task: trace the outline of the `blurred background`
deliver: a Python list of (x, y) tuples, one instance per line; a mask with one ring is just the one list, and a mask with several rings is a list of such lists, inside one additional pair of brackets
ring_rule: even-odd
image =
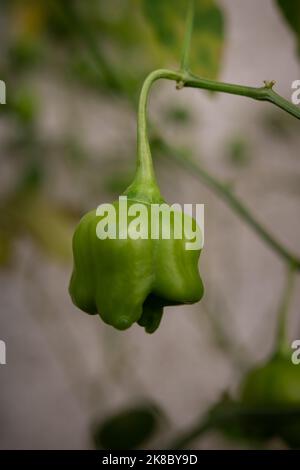
[[(292, 252), (300, 253), (300, 222), (299, 213), (300, 181), (299, 148), (299, 121), (271, 105), (244, 98), (192, 89), (176, 90), (174, 82), (156, 82), (151, 95), (150, 110), (153, 158), (162, 193), (168, 202), (205, 203), (205, 243), (199, 266), (205, 286), (205, 297), (198, 305), (167, 308), (160, 327), (152, 336), (137, 325), (122, 333), (75, 308), (68, 295), (68, 285), (72, 267), (71, 236), (82, 214), (104, 202), (113, 201), (130, 183), (135, 168), (137, 99), (143, 80), (152, 69), (170, 66), (178, 69), (184, 26), (185, 1), (91, 0), (87, 2), (60, 0), (2, 0), (0, 20), (0, 79), (7, 83), (6, 105), (0, 105), (1, 170), (0, 175), (0, 339), (6, 342), (7, 364), (0, 366), (0, 449), (82, 449), (124, 447), (165, 448), (190, 429), (200, 426), (208, 411), (229, 394), (236, 398), (244, 372), (269, 357), (274, 347), (278, 310), (284, 287), (286, 265), (207, 185), (173, 161), (171, 148), (227, 184), (261, 222)], [(247, 85), (262, 86), (264, 80), (276, 80), (275, 90), (290, 101), (292, 81), (300, 79), (296, 21), (274, 1), (198, 0), (192, 47), (192, 71), (200, 76)], [(255, 444), (245, 436), (241, 439), (229, 437), (224, 430), (210, 429), (188, 441), (188, 448), (251, 448)], [(291, 341), (300, 338), (299, 282), (297, 278), (289, 313), (289, 336)], [(258, 445), (269, 449), (288, 446), (276, 435)], [(168, 156), (163, 150), (162, 140), (169, 146)]]

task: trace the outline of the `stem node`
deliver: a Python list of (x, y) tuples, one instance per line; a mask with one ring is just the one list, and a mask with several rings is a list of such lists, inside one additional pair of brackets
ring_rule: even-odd
[(269, 80), (264, 80), (264, 86), (265, 84), (264, 88), (269, 89), (273, 89), (273, 88), (276, 83), (276, 81), (275, 80), (267, 81)]
[(177, 81), (176, 85), (176, 89), (179, 90), (183, 89), (185, 85), (184, 81), (180, 80), (178, 81)]

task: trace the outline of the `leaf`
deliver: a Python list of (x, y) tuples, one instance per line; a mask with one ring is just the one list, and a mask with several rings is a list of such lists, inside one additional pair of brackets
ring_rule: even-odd
[[(214, 0), (195, 0), (195, 7), (194, 25), (190, 55), (190, 69), (195, 73), (204, 77), (216, 78), (219, 72), (223, 45), (224, 33), (224, 24), (222, 12), (217, 5)], [(183, 42), (185, 30), (185, 21), (187, 6), (187, 1), (181, 0), (166, 1), (158, 0), (142, 0), (143, 11), (153, 31), (156, 40), (164, 51), (164, 61), (179, 63)]]
[(141, 446), (143, 444), (154, 434), (158, 426), (159, 411), (151, 404), (147, 404), (123, 410), (113, 415), (103, 422), (94, 426), (93, 433), (93, 440), (96, 448), (99, 449), (124, 450), (134, 449)]
[(115, 195), (115, 194), (119, 194), (121, 193), (129, 186), (133, 179), (134, 173), (133, 171), (126, 171), (126, 169), (122, 170), (124, 171), (120, 171), (116, 170), (111, 174), (106, 177), (103, 183), (104, 188), (106, 191), (111, 193)]
[(193, 119), (192, 115), (190, 113), (186, 108), (176, 105), (172, 105), (168, 108), (167, 108), (164, 114), (165, 119), (169, 121), (174, 124), (187, 125), (191, 124)]
[(11, 99), (8, 109), (21, 123), (25, 125), (33, 122), (37, 115), (38, 109), (38, 101), (36, 96), (28, 89), (23, 89), (19, 90)]
[(292, 30), (296, 34), (297, 49), (297, 53), (300, 58), (300, 2), (293, 0), (275, 0), (282, 14)]
[(227, 144), (227, 155), (229, 163), (237, 167), (244, 167), (249, 163), (251, 159), (249, 146), (247, 140), (241, 136), (236, 135), (232, 137)]
[(20, 213), (20, 221), (23, 225), (24, 229), (29, 233), (37, 244), (42, 248), (45, 253), (61, 262), (69, 262), (72, 258), (72, 236), (74, 224), (68, 214), (45, 199), (41, 197), (28, 201), (28, 206), (25, 207), (22, 216)]
[(6, 266), (9, 262), (12, 254), (12, 237), (10, 236), (5, 232), (1, 230), (0, 233), (0, 267)]
[(66, 210), (58, 206), (51, 201), (47, 199), (37, 190), (32, 190), (21, 190), (15, 195), (7, 200), (3, 212), (4, 225), (2, 230), (9, 230), (9, 234), (14, 235), (18, 235), (22, 233), (29, 235), (38, 246), (49, 256), (63, 263), (69, 263), (72, 258), (72, 236), (75, 223), (72, 215)]

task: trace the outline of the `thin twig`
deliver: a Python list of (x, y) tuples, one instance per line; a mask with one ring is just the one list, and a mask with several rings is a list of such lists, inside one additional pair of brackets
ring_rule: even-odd
[(286, 353), (290, 354), (290, 347), (288, 343), (287, 332), (287, 320), (291, 300), (293, 291), (295, 276), (295, 267), (292, 263), (288, 268), (286, 276), (286, 282), (283, 293), (279, 308), (278, 319), (278, 323), (277, 338), (275, 347), (276, 353), (285, 355)]
[(193, 28), (194, 16), (194, 0), (189, 0), (186, 21), (185, 34), (183, 44), (182, 54), (181, 61), (181, 71), (184, 72), (188, 71), (189, 67), (189, 60), (191, 41)]
[(266, 244), (286, 262), (293, 265), (295, 269), (300, 270), (300, 258), (291, 252), (280, 242), (258, 221), (250, 211), (229, 188), (206, 170), (205, 170), (196, 163), (183, 157), (179, 151), (161, 140), (160, 144), (162, 152), (174, 160), (189, 171), (193, 175), (201, 179), (203, 183), (221, 197), (226, 204), (243, 220), (255, 231)]

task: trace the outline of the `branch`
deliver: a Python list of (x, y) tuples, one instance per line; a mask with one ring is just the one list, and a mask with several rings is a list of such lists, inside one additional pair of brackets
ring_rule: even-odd
[[(177, 87), (192, 86), (242, 95), (261, 100), (272, 100), (273, 103), (290, 113), (300, 118), (300, 110), (295, 106), (284, 99), (272, 91), (273, 82), (266, 82), (264, 88), (255, 88), (223, 83), (211, 80), (197, 79), (199, 78), (187, 79), (192, 76), (183, 72), (176, 72), (166, 69), (159, 69), (150, 73), (147, 77), (142, 88), (139, 110), (139, 140), (146, 142), (148, 147), (146, 112), (146, 107), (150, 90), (154, 82), (162, 78), (177, 81)], [(195, 163), (182, 157), (180, 153), (165, 143), (162, 139), (158, 138), (160, 144), (163, 151), (169, 154), (194, 175), (198, 175), (206, 185), (212, 189), (217, 194), (235, 211), (237, 215), (247, 223), (284, 261), (300, 270), (300, 258), (293, 254), (282, 244), (252, 215), (250, 211), (232, 192), (229, 188)]]
[[(280, 108), (300, 120), (300, 108), (285, 99), (273, 91), (274, 82), (265, 82), (265, 86), (257, 88), (221, 82), (200, 78), (186, 71), (176, 72), (165, 69), (159, 69), (151, 73), (146, 79), (149, 86), (146, 95), (148, 95), (150, 88), (155, 81), (162, 78), (172, 80), (177, 82), (177, 88), (189, 87), (209, 90), (244, 96), (261, 101), (267, 101)], [(294, 265), (296, 269), (300, 269), (300, 259), (292, 254), (269, 233), (252, 215), (249, 211), (229, 190), (226, 186), (211, 175), (195, 164), (184, 159), (179, 154), (172, 149), (172, 155), (177, 156), (177, 161), (197, 175), (237, 213), (240, 217), (248, 223), (265, 242), (287, 262)], [(98, 52), (98, 47), (94, 37), (90, 34), (88, 28), (77, 14), (75, 18), (82, 39), (99, 67), (104, 69), (110, 76), (110, 68), (108, 64), (102, 60), (102, 56)], [(122, 78), (114, 76), (109, 78), (118, 86), (122, 89)], [(191, 10), (189, 22), (192, 26), (193, 15)], [(184, 58), (182, 63), (186, 64), (186, 59)], [(187, 33), (187, 41), (190, 40)], [(182, 57), (186, 57), (186, 51)]]
[(152, 83), (160, 78), (172, 80), (177, 82), (177, 89), (181, 89), (185, 87), (197, 88), (231, 94), (248, 97), (260, 101), (266, 101), (271, 103), (285, 111), (300, 120), (300, 108), (273, 91), (274, 81), (269, 82), (265, 81), (265, 85), (262, 87), (252, 87), (200, 78), (188, 72), (177, 72), (166, 69), (159, 69), (150, 73), (146, 79), (147, 81), (152, 76)]
[[(234, 84), (220, 82), (201, 78), (194, 75), (186, 70), (188, 59), (193, 25), (194, 9), (193, 0), (190, 0), (187, 17), (186, 31), (182, 56), (181, 68), (185, 69), (180, 72), (175, 72), (164, 69), (154, 71), (154, 73), (159, 74), (156, 78), (166, 78), (171, 80), (175, 80), (178, 84), (178, 88), (189, 87), (205, 89), (243, 96), (249, 97), (258, 100), (267, 101), (282, 109), (300, 120), (300, 108), (299, 108), (273, 91), (274, 81), (265, 82), (265, 86), (256, 88)], [(95, 63), (104, 73), (107, 79), (111, 81), (115, 88), (125, 91), (122, 77), (112, 71), (110, 66), (102, 55), (99, 50), (99, 44), (85, 19), (80, 16), (74, 6), (68, 3), (65, 7), (59, 9), (59, 5), (55, 2), (54, 7), (66, 24), (73, 31), (74, 25), (76, 25), (76, 31), (89, 52), (94, 59)]]
[(221, 432), (229, 437), (234, 437), (234, 434), (226, 432), (226, 428), (232, 430), (242, 438), (257, 445), (271, 438), (271, 435), (267, 436), (261, 440), (260, 436), (256, 435), (257, 441), (253, 432), (253, 423), (257, 422), (257, 429), (264, 423), (272, 423), (275, 430), (277, 422), (282, 422), (290, 423), (294, 420), (299, 420), (300, 416), (300, 411), (299, 407), (292, 407), (288, 408), (280, 405), (275, 407), (270, 406), (264, 408), (253, 406), (247, 406), (237, 401), (232, 400), (227, 392), (222, 399), (218, 402), (207, 412), (205, 416), (197, 420), (194, 426), (184, 431), (166, 446), (168, 450), (174, 450), (187, 448), (190, 443), (196, 439), (198, 439), (208, 432), (214, 430)]
[(269, 82), (265, 81), (265, 85), (262, 87), (251, 87), (205, 79), (199, 78), (189, 73), (179, 79), (185, 87), (189, 87), (205, 89), (248, 97), (260, 101), (267, 101), (275, 105), (300, 120), (300, 108), (273, 91), (274, 81)]
[(202, 180), (203, 183), (221, 197), (228, 206), (258, 234), (273, 250), (275, 252), (287, 263), (294, 266), (295, 269), (300, 270), (300, 258), (293, 254), (270, 233), (252, 214), (248, 208), (238, 199), (227, 186), (194, 162), (183, 157), (178, 150), (172, 147), (161, 139), (159, 142), (162, 152), (168, 155), (192, 174)]
[(288, 314), (292, 295), (294, 286), (295, 274), (295, 268), (292, 263), (288, 268), (286, 276), (286, 284), (284, 288), (278, 314), (278, 322), (277, 339), (275, 347), (275, 354), (280, 354), (285, 355), (290, 353), (290, 347), (288, 343), (287, 332), (287, 326)]

